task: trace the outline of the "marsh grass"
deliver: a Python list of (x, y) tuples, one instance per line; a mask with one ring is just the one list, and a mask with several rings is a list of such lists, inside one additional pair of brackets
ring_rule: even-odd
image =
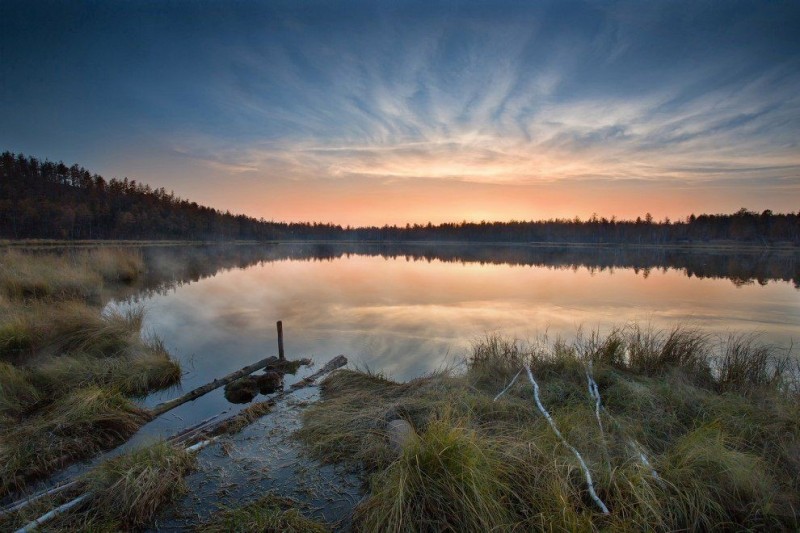
[(222, 533), (235, 532), (240, 533), (260, 531), (265, 532), (310, 533), (324, 533), (331, 530), (320, 522), (304, 517), (297, 509), (294, 501), (268, 493), (266, 496), (237, 508), (227, 508), (218, 512), (208, 521), (198, 526), (195, 530), (210, 533)]
[(0, 328), (0, 358), (16, 363), (28, 363), (36, 355), (42, 354), (61, 355), (65, 353), (78, 353), (100, 357), (119, 355), (129, 348), (138, 345), (145, 311), (142, 307), (133, 307), (125, 310), (111, 309), (104, 313), (98, 308), (76, 301), (52, 303), (26, 303), (5, 311)]
[(13, 361), (23, 361), (30, 358), (33, 354), (36, 343), (36, 336), (31, 323), (23, 318), (22, 314), (12, 312), (8, 307), (0, 306), (0, 311), (5, 316), (1, 324), (0, 322), (0, 360)]
[[(298, 435), (312, 455), (324, 461), (347, 464), (363, 474), (369, 493), (355, 514), (354, 528), (361, 531), (618, 530), (758, 530), (797, 529), (800, 500), (800, 406), (783, 353), (762, 345), (753, 337), (736, 337), (718, 342), (689, 327), (665, 331), (630, 326), (612, 331), (609, 335), (579, 335), (574, 342), (538, 340), (529, 344), (490, 336), (475, 345), (464, 373), (446, 372), (403, 383), (351, 370), (337, 371), (321, 384), (321, 402), (308, 408)], [(604, 516), (589, 497), (584, 478), (572, 453), (563, 446), (536, 408), (530, 383), (523, 376), (496, 402), (493, 397), (508, 384), (524, 363), (530, 366), (540, 385), (540, 396), (567, 441), (580, 450), (594, 478), (595, 490), (611, 511)], [(396, 418), (408, 420), (418, 434), (397, 455), (389, 446), (387, 422)], [(603, 401), (601, 434), (586, 377), (589, 361)]]
[(126, 440), (150, 417), (129, 400), (178, 383), (181, 376), (180, 368), (157, 338), (143, 339), (141, 332), (144, 316), (143, 308), (101, 310), (97, 304), (103, 283), (131, 283), (145, 270), (141, 252), (133, 249), (102, 249), (53, 253), (0, 252), (0, 495), (23, 488), (28, 481), (47, 475), (77, 459), (87, 457)]
[(11, 299), (67, 300), (97, 301), (105, 282), (130, 284), (137, 280), (145, 271), (144, 259), (139, 249), (102, 247), (96, 249), (58, 253), (25, 252), (17, 250), (5, 250), (0, 253), (0, 290)]
[(31, 299), (42, 299), (65, 300), (71, 299), (88, 300), (95, 300), (99, 295), (103, 280), (102, 276), (96, 271), (89, 269), (67, 256), (54, 254), (38, 254), (10, 250), (0, 253), (0, 288), (7, 297), (18, 300)]
[(83, 482), (87, 490), (94, 495), (88, 515), (89, 519), (116, 523), (121, 530), (144, 525), (150, 522), (162, 505), (185, 493), (186, 489), (184, 477), (196, 464), (196, 459), (193, 454), (162, 441), (117, 457), (103, 463), (84, 476)]
[(12, 365), (6, 363), (0, 362), (0, 415), (6, 416), (9, 421), (23, 415), (35, 405), (42, 400), (41, 391), (37, 388), (29, 381), (27, 372)]
[(119, 355), (128, 347), (136, 344), (140, 334), (144, 316), (144, 308), (136, 307), (123, 311), (114, 309), (101, 314), (97, 310), (79, 303), (70, 302), (54, 306), (49, 314), (44, 313), (44, 320), (40, 327), (42, 331), (42, 347), (57, 353), (79, 353), (99, 357)]
[(54, 357), (42, 362), (31, 371), (31, 382), (35, 384), (38, 390), (46, 394), (51, 398), (58, 398), (70, 390), (90, 386), (100, 386), (118, 391), (127, 396), (142, 397), (152, 391), (167, 388), (177, 383), (181, 376), (180, 366), (161, 350), (147, 350), (135, 355), (98, 358), (88, 355), (81, 355)]
[(88, 457), (122, 442), (128, 438), (150, 419), (149, 413), (137, 406), (118, 392), (110, 392), (101, 388), (90, 387), (77, 389), (33, 415), (7, 428), (0, 449), (0, 495), (21, 488), (29, 481), (48, 474), (76, 459)]

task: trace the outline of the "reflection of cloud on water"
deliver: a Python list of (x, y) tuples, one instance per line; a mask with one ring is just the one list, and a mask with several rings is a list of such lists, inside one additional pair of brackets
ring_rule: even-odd
[(342, 352), (354, 361), (404, 380), (431, 371), (466, 354), (472, 341), (491, 331), (528, 340), (546, 331), (551, 335), (572, 339), (578, 327), (607, 331), (610, 327), (631, 322), (650, 322), (659, 328), (692, 321), (709, 331), (764, 330), (777, 341), (800, 337), (800, 318), (794, 289), (786, 284), (754, 285), (737, 288), (725, 280), (689, 278), (674, 270), (645, 279), (629, 271), (595, 272), (501, 265), (464, 266), (459, 263), (408, 262), (403, 258), (353, 256), (329, 262), (286, 261), (260, 264), (244, 270), (230, 270), (192, 284), (178, 287), (174, 293), (153, 296), (145, 301), (149, 309), (146, 326), (164, 338), (168, 347), (184, 360), (195, 359), (191, 379), (214, 378), (276, 352), (275, 320), (283, 320), (287, 354), (291, 357), (313, 357), (319, 364)]

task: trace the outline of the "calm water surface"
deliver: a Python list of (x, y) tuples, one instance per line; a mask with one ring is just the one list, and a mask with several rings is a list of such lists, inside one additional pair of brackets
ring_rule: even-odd
[[(381, 371), (398, 380), (407, 380), (464, 359), (472, 341), (492, 332), (529, 340), (546, 331), (550, 336), (573, 337), (578, 328), (604, 330), (631, 322), (666, 328), (689, 323), (721, 337), (731, 332), (761, 332), (764, 340), (786, 346), (800, 338), (800, 292), (798, 288), (796, 256), (728, 258), (698, 256), (656, 259), (635, 257), (599, 256), (580, 250), (566, 257), (529, 249), (522, 259), (505, 249), (432, 249), (422, 253), (380, 249), (338, 249), (280, 245), (257, 250), (218, 269), (200, 257), (206, 277), (136, 298), (147, 310), (145, 329), (160, 336), (186, 369), (182, 387), (188, 390), (276, 352), (275, 320), (283, 320), (288, 357), (309, 357), (319, 364), (342, 352), (355, 365)], [(229, 405), (220, 394), (196, 403), (190, 418), (212, 414)], [(175, 394), (173, 390), (151, 396), (146, 403), (153, 404)]]

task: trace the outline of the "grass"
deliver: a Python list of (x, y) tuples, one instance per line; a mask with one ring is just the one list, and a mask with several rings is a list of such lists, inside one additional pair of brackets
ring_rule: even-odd
[(162, 505), (187, 492), (183, 477), (195, 466), (195, 455), (164, 442), (158, 442), (105, 462), (88, 473), (83, 480), (86, 490), (94, 495), (89, 516), (91, 520), (118, 524), (120, 529), (127, 529), (148, 524)]
[(4, 250), (0, 255), (0, 289), (7, 296), (14, 299), (83, 300), (96, 300), (105, 282), (133, 283), (146, 270), (141, 252), (134, 249), (102, 247), (102, 248), (69, 253), (34, 253), (15, 250)]
[[(355, 511), (354, 528), (359, 531), (662, 530), (797, 530), (800, 497), (800, 403), (788, 354), (746, 335), (716, 340), (688, 327), (662, 331), (628, 325), (603, 336), (579, 334), (573, 342), (541, 339), (532, 344), (491, 336), (475, 344), (464, 372), (442, 372), (406, 383), (395, 383), (381, 376), (349, 370), (335, 372), (321, 384), (322, 401), (306, 410), (302, 429), (297, 434), (312, 455), (326, 462), (349, 465), (363, 474), (368, 495)], [(575, 456), (558, 438), (536, 407), (526, 372), (498, 401), (492, 401), (524, 365), (529, 365), (539, 385), (541, 400), (566, 440), (580, 451), (593, 477), (595, 490), (611, 512), (605, 516), (592, 500)], [(402, 417), (414, 427), (416, 434), (399, 453), (393, 452), (388, 439), (388, 421)], [(602, 399), (601, 431), (587, 382), (589, 362)]]
[(131, 283), (138, 279), (146, 270), (143, 256), (139, 250), (127, 248), (100, 247), (89, 251), (83, 256), (85, 265), (89, 266), (102, 277), (105, 281)]
[(27, 372), (7, 363), (0, 362), (0, 414), (5, 422), (0, 422), (0, 428), (12, 424), (15, 419), (21, 416), (44, 399), (41, 392), (29, 379)]
[(77, 459), (89, 457), (102, 450), (125, 441), (150, 419), (150, 415), (119, 393), (95, 387), (77, 389), (25, 419), (4, 429), (3, 442), (0, 448), (0, 495), (20, 489), (29, 481), (44, 476)]
[(510, 523), (510, 514), (502, 494), (507, 491), (503, 480), (496, 474), (501, 468), (500, 454), (481, 440), (477, 433), (466, 424), (446, 418), (430, 421), (424, 432), (404, 447), (399, 458), (371, 479), (371, 497), (359, 508), (355, 519), (361, 529), (369, 531), (400, 531), (412, 529), (436, 531), (489, 531), (501, 524)]
[(136, 406), (130, 399), (179, 383), (181, 369), (157, 338), (144, 339), (141, 332), (144, 316), (143, 308), (101, 310), (97, 303), (105, 282), (130, 284), (145, 270), (141, 253), (133, 249), (101, 249), (60, 253), (27, 253), (13, 250), (0, 253), (0, 495), (23, 489), (28, 482), (49, 474), (78, 459), (87, 457), (126, 440), (150, 417), (149, 413)]
[(51, 397), (59, 397), (69, 390), (90, 386), (98, 386), (119, 391), (127, 396), (142, 397), (152, 391), (166, 388), (178, 382), (181, 376), (180, 367), (157, 342), (152, 348), (135, 355), (100, 358), (82, 354), (71, 356), (53, 357), (43, 361), (30, 372), (30, 379), (40, 391)]
[(53, 254), (37, 254), (8, 250), (0, 254), (0, 289), (7, 297), (15, 299), (41, 299), (64, 300), (70, 299), (89, 300), (97, 299), (104, 278), (99, 273), (66, 256)]
[(78, 484), (64, 493), (45, 497), (22, 510), (0, 517), (0, 530), (15, 530), (55, 508), (81, 495), (90, 494), (87, 500), (45, 525), (46, 531), (105, 531), (110, 532), (140, 530), (151, 522), (163, 506), (186, 493), (185, 477), (196, 465), (196, 455), (162, 441), (156, 442), (104, 461), (75, 480)]
[(240, 507), (224, 509), (218, 512), (207, 522), (198, 526), (196, 530), (210, 533), (249, 532), (253, 531), (283, 533), (323, 533), (330, 530), (325, 525), (305, 517), (293, 506), (295, 502), (269, 493), (264, 497)]

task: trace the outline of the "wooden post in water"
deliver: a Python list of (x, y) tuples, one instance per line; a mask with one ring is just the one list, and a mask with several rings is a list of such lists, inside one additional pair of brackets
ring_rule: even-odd
[(279, 352), (279, 360), (283, 361), (285, 358), (283, 338), (283, 334), (282, 321), (277, 321), (278, 346)]

